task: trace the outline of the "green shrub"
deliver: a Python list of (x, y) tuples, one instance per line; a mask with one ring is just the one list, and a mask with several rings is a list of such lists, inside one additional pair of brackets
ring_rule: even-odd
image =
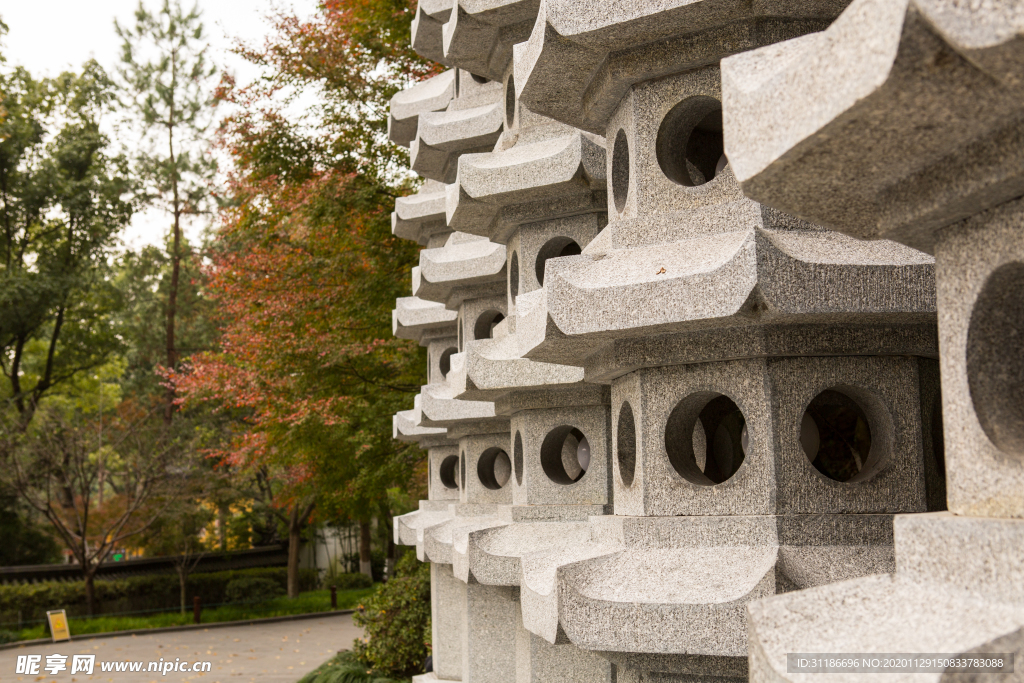
[(225, 600), (229, 603), (261, 603), (269, 601), (284, 594), (286, 590), (282, 588), (278, 582), (266, 577), (239, 577), (227, 583), (225, 591)]
[(407, 683), (409, 679), (405, 678), (398, 680), (384, 676), (380, 676), (368, 671), (365, 664), (359, 661), (355, 653), (351, 652), (342, 652), (302, 678), (298, 683)]
[[(45, 620), (45, 611), (53, 609), (67, 608), (69, 616), (81, 616), (87, 614), (84, 581), (76, 581), (10, 585), (0, 585), (0, 628), (10, 628), (21, 619), (25, 622)], [(152, 574), (113, 580), (96, 580), (97, 614), (107, 614), (178, 608), (180, 598), (179, 580), (176, 574)], [(275, 581), (283, 592), (287, 587), (287, 571), (283, 566), (191, 574), (188, 578), (186, 592), (190, 604), (193, 597), (198, 595), (203, 605), (208, 607), (226, 602), (226, 586), (233, 580), (244, 577), (260, 577)], [(316, 590), (319, 575), (312, 569), (304, 569), (299, 572), (299, 591)]]
[(420, 564), (413, 553), (406, 553), (396, 566), (394, 578), (380, 586), (361, 611), (354, 615), (354, 622), (365, 629), (366, 639), (355, 640), (354, 651), (358, 659), (376, 675), (405, 676), (421, 673), (428, 652), (430, 636), (430, 577), (428, 564)]
[(15, 632), (7, 630), (0, 630), (0, 644), (5, 644), (15, 642), (18, 640), (18, 634)]
[(339, 590), (343, 590), (372, 587), (373, 583), (372, 579), (367, 575), (360, 573), (341, 573), (332, 578), (329, 577), (325, 579), (326, 587), (334, 586)]

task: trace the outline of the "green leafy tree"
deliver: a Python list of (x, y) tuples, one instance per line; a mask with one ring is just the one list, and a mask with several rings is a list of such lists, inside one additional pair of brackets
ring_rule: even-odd
[(122, 301), (110, 278), (110, 262), (116, 238), (132, 217), (132, 205), (122, 198), (133, 189), (124, 158), (109, 154), (109, 140), (100, 130), (100, 118), (111, 111), (112, 85), (98, 64), (89, 61), (81, 74), (65, 73), (55, 79), (34, 80), (22, 67), (0, 77), (1, 106), (8, 113), (0, 126), (0, 364), (5, 382), (4, 391), (7, 424), (17, 432), (26, 430), (44, 397), (81, 373), (100, 366), (123, 346), (112, 321)]
[[(206, 55), (208, 47), (198, 5), (186, 12), (178, 0), (165, 0), (157, 11), (150, 11), (140, 2), (135, 14), (135, 26), (123, 26), (115, 22), (116, 32), (123, 42), (119, 74), (122, 90), (137, 125), (141, 127), (143, 147), (136, 160), (135, 169), (143, 185), (143, 197), (166, 211), (171, 219), (169, 244), (170, 278), (166, 288), (164, 349), (166, 366), (173, 370), (182, 358), (177, 333), (183, 260), (191, 257), (182, 236), (183, 220), (207, 214), (211, 198), (211, 185), (216, 168), (207, 143), (207, 132), (212, 123), (216, 101), (213, 96), (213, 79), (217, 69)], [(170, 421), (174, 408), (174, 390), (169, 388), (164, 419)]]
[(30, 565), (56, 563), (61, 559), (61, 548), (48, 533), (27, 514), (16, 495), (8, 494), (0, 496), (0, 537), (5, 541), (0, 546), (0, 566)]

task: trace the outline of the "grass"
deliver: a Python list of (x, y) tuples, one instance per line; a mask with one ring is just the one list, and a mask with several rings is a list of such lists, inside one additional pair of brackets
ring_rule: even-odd
[[(251, 619), (330, 611), (330, 590), (318, 590), (302, 593), (295, 599), (281, 597), (254, 605), (226, 605), (202, 609), (201, 620), (202, 624), (247, 620)], [(85, 617), (69, 617), (70, 629), (73, 636), (78, 635), (185, 625), (194, 623), (191, 607), (184, 615), (177, 612), (167, 612), (145, 615), (108, 615), (91, 618)], [(343, 590), (337, 591), (338, 609), (353, 609), (370, 596), (375, 588)], [(45, 623), (18, 631), (18, 641), (50, 637)]]
[(365, 666), (358, 661), (353, 652), (342, 652), (302, 678), (298, 683), (409, 683), (410, 678), (396, 679), (374, 675), (366, 670)]

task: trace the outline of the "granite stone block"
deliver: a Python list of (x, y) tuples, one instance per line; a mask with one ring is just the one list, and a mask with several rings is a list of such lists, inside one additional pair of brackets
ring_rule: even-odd
[(1024, 345), (1024, 200), (1018, 199), (943, 230), (936, 247), (940, 312), (939, 322), (946, 464), (949, 510), (960, 514), (990, 517), (1024, 517), (1024, 354), (1020, 353)]
[(1024, 194), (1024, 110), (1019, 106), (1024, 93), (1024, 23), (1018, 2), (962, 3), (951, 0), (856, 0), (827, 30), (723, 60), (726, 153), (746, 195), (805, 219), (860, 237), (893, 239), (925, 251), (932, 251), (937, 229)]
[(520, 411), (511, 416), (513, 471), (513, 501), (518, 505), (561, 505), (570, 504), (591, 505), (608, 503), (611, 495), (610, 436), (609, 413), (607, 404)]
[[(614, 500), (616, 514), (637, 515), (808, 514), (817, 513), (883, 513), (922, 511), (927, 509), (917, 362), (914, 358), (889, 357), (835, 358), (809, 357), (743, 360), (642, 369), (615, 380), (612, 387)], [(868, 440), (833, 455), (849, 469), (816, 467), (808, 450), (816, 457), (822, 448), (821, 438), (843, 438), (866, 428)], [(854, 420), (849, 430), (825, 433), (827, 420)], [(813, 400), (825, 394), (839, 403), (829, 408), (811, 409)]]

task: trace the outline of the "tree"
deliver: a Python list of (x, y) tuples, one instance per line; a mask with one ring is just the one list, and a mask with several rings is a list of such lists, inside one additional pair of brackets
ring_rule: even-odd
[(172, 500), (164, 501), (165, 506), (163, 512), (154, 522), (142, 542), (149, 553), (170, 556), (179, 578), (180, 596), (180, 611), (183, 615), (186, 611), (187, 599), (186, 589), (188, 577), (208, 551), (201, 534), (214, 517), (214, 512), (197, 497), (202, 495), (201, 488), (201, 482), (192, 482), (183, 484), (181, 492)]
[(4, 539), (4, 543), (0, 546), (0, 566), (32, 565), (54, 563), (61, 560), (61, 549), (50, 535), (25, 513), (24, 508), (16, 494), (0, 495), (0, 538)]
[[(153, 504), (159, 495), (169, 497), (174, 478), (169, 476), (182, 449), (162, 423), (122, 402), (119, 414), (105, 425), (102, 416), (91, 415), (86, 410), (59, 403), (42, 408), (32, 428), (24, 432), (8, 429), (4, 432), (6, 457), (4, 464), (5, 476), (26, 503), (47, 520), (81, 567), (90, 616), (95, 610), (95, 575), (99, 565), (128, 539), (146, 530), (161, 513)], [(102, 505), (97, 504), (102, 472), (114, 495), (107, 497)], [(102, 429), (107, 441), (102, 444), (98, 431)]]
[[(395, 197), (413, 190), (410, 180), (395, 174), (407, 163), (406, 152), (386, 140), (388, 103), (394, 92), (435, 71), (407, 47), (414, 3), (404, 0), (329, 0), (311, 22), (280, 13), (274, 19), (276, 34), (262, 50), (239, 48), (242, 55), (265, 70), (262, 79), (242, 87), (228, 79), (221, 93), (239, 112), (226, 121), (224, 140), (237, 168), (230, 185), (231, 206), (223, 212), (209, 274), (209, 287), (224, 323), (219, 351), (198, 355), (172, 379), (186, 405), (208, 402), (236, 419), (235, 440), (216, 455), (243, 469), (265, 468), (282, 482), (278, 501), (287, 501), (290, 519), (303, 520), (308, 492), (315, 492), (315, 512), (325, 519), (351, 518), (365, 522), (388, 511), (388, 487), (406, 487), (423, 461), (419, 450), (391, 439), (391, 416), (406, 405), (423, 380), (423, 350), (391, 336), (390, 313), (395, 297), (404, 293), (418, 249), (390, 234), (390, 214)], [(286, 111), (294, 98), (315, 93), (317, 103), (301, 121)], [(364, 544), (362, 562), (369, 563), (368, 549)]]
[(81, 373), (103, 365), (122, 345), (111, 322), (121, 298), (109, 279), (109, 264), (116, 236), (130, 220), (133, 205), (121, 198), (133, 189), (124, 158), (108, 154), (109, 141), (100, 131), (99, 120), (112, 103), (111, 84), (96, 62), (88, 62), (81, 74), (65, 73), (55, 79), (35, 80), (21, 67), (0, 78), (1, 105), (8, 114), (0, 125), (0, 364), (5, 380), (6, 408), (16, 412), (15, 429), (25, 431), (45, 396)]
[[(140, 2), (135, 14), (135, 27), (123, 27), (115, 21), (116, 32), (123, 42), (119, 74), (123, 91), (142, 130), (145, 149), (136, 159), (136, 170), (144, 185), (146, 199), (157, 204), (169, 213), (172, 220), (169, 253), (171, 272), (165, 308), (165, 351), (167, 368), (176, 369), (181, 356), (176, 337), (176, 327), (183, 252), (182, 220), (207, 213), (210, 196), (210, 186), (216, 166), (208, 151), (205, 135), (212, 122), (215, 103), (212, 80), (217, 68), (209, 62), (200, 11), (197, 5), (186, 13), (178, 0), (165, 0), (157, 12), (151, 12)], [(174, 409), (174, 389), (169, 388), (164, 419), (170, 422)]]

